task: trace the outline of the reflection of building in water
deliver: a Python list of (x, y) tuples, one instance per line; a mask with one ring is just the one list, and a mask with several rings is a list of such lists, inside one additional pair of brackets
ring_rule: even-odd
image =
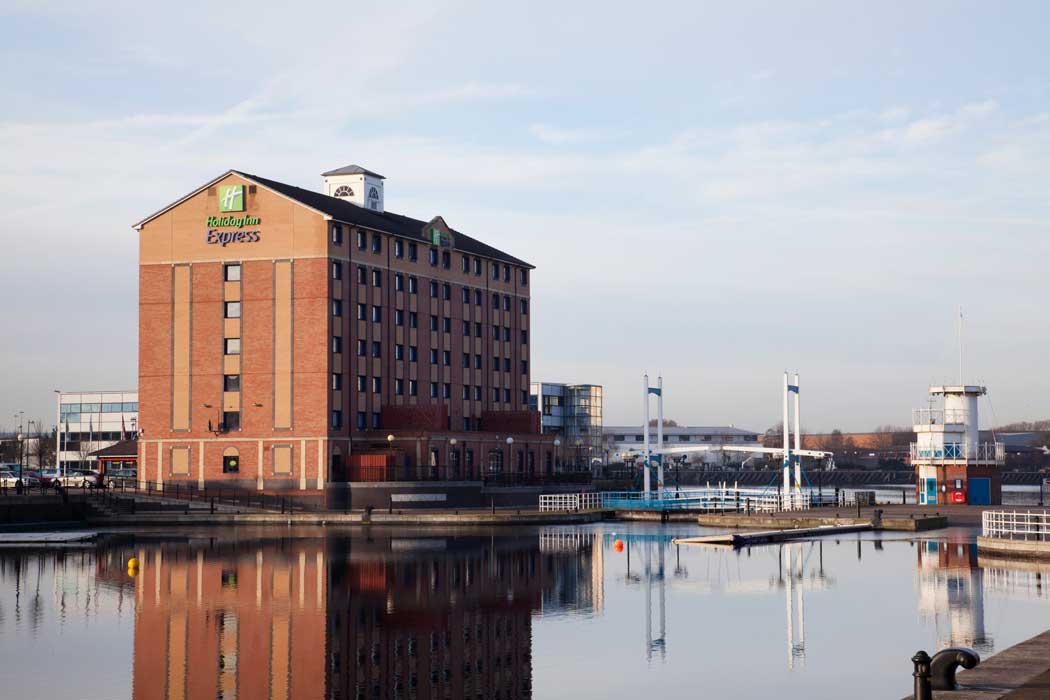
[(591, 613), (601, 611), (604, 606), (604, 554), (602, 544), (602, 535), (593, 531), (545, 531), (540, 534), (540, 552), (548, 558), (547, 566), (553, 577), (552, 586), (544, 591), (542, 602), (542, 611), (563, 610), (569, 612)]
[(984, 604), (983, 573), (977, 564), (977, 549), (968, 536), (963, 535), (940, 540), (924, 540), (919, 542), (918, 551), (919, 620), (934, 623), (939, 647), (960, 646), (972, 647), (982, 652), (993, 651), (993, 639), (986, 634), (984, 623)]
[(318, 539), (288, 539), (227, 546), (166, 546), (139, 550), (141, 571), (136, 580), (137, 611), (135, 637), (133, 697), (137, 700), (177, 700), (281, 698), (325, 698), (324, 654), (326, 597), (323, 541)]
[(330, 698), (463, 698), (510, 699), (531, 698), (531, 616), (553, 579), (533, 537), (505, 538), (393, 540), (390, 553), (379, 543), (376, 551), (361, 552), (362, 545), (343, 555), (332, 553), (329, 577), (331, 595), (327, 617), (329, 645)]

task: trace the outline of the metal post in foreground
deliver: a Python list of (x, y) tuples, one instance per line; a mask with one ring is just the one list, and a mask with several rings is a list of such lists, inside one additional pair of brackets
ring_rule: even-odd
[(926, 651), (920, 650), (911, 659), (914, 665), (913, 678), (914, 676), (914, 700), (932, 700), (932, 691), (930, 679), (930, 670), (931, 658)]

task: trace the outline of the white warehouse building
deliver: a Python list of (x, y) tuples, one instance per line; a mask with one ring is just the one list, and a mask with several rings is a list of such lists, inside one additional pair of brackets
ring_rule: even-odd
[[(762, 447), (757, 433), (730, 426), (663, 426), (664, 447), (708, 446), (709, 450), (689, 455), (688, 463), (695, 465), (737, 467), (763, 457), (761, 453), (719, 451), (718, 446), (723, 445), (737, 447), (747, 446)], [(605, 426), (603, 430), (603, 446), (607, 463), (639, 459), (644, 451), (644, 435), (642, 426)], [(654, 426), (650, 430), (650, 449), (656, 449), (656, 430)]]
[(123, 440), (133, 438), (137, 435), (138, 391), (105, 391), (63, 393), (59, 394), (59, 439), (60, 443), (59, 464), (66, 468), (82, 467), (89, 468), (96, 459), (89, 454)]

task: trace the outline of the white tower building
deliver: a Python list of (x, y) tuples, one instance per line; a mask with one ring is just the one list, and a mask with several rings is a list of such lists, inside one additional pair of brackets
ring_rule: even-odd
[(1001, 468), (1005, 459), (1003, 443), (981, 443), (979, 437), (978, 398), (987, 393), (984, 386), (959, 384), (952, 386), (933, 386), (929, 387), (930, 407), (913, 410), (913, 428), (917, 441), (911, 445), (911, 458), (918, 480), (918, 499), (920, 504), (967, 503), (978, 505), (1001, 503)]

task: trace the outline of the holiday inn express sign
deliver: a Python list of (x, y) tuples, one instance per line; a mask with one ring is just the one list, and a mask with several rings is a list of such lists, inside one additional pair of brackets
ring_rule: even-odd
[[(206, 223), (208, 229), (206, 237), (206, 244), (218, 244), (224, 247), (231, 243), (251, 243), (260, 241), (260, 231), (256, 230), (243, 231), (244, 226), (256, 226), (260, 224), (260, 218), (246, 215), (239, 216), (207, 216)], [(244, 185), (226, 185), (218, 187), (219, 212), (241, 212), (245, 211)], [(233, 228), (239, 230), (231, 231), (216, 230), (222, 228)]]

